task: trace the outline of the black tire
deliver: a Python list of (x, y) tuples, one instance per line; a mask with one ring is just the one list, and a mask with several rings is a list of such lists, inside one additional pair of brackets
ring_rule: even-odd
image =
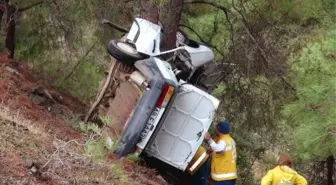
[[(123, 41), (117, 40), (111, 40), (108, 45), (108, 53), (120, 62), (130, 65), (133, 65), (137, 60), (141, 60), (147, 58), (147, 56), (143, 55), (140, 53), (136, 51), (135, 46), (134, 46), (131, 44)], [(129, 48), (133, 48), (134, 50), (134, 52), (132, 53), (128, 51), (125, 50), (118, 45), (122, 44), (125, 46), (129, 46)]]

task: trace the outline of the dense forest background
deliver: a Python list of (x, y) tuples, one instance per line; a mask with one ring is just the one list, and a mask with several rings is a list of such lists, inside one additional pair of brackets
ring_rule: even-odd
[[(156, 8), (161, 10), (160, 18), (179, 16), (179, 25), (191, 38), (207, 44), (213, 48), (220, 68), (204, 76), (210, 76), (216, 73), (221, 74), (213, 94), (221, 100), (217, 120), (226, 119), (233, 123), (232, 134), (237, 143), (238, 151), (239, 184), (258, 184), (261, 178), (274, 164), (274, 155), (280, 152), (287, 152), (295, 158), (295, 169), (306, 177), (312, 185), (335, 185), (336, 123), (336, 101), (335, 93), (336, 71), (336, 49), (335, 0), (329, 0), (199, 0), (187, 0), (183, 1), (169, 0), (157, 0), (153, 1), (139, 0), (79, 0), (75, 1), (63, 0), (0, 0), (1, 20), (1, 50), (6, 51), (15, 46), (14, 58), (27, 62), (34, 73), (62, 91), (70, 92), (89, 105), (93, 101), (100, 81), (104, 76), (104, 72), (109, 66), (109, 56), (105, 49), (110, 39), (121, 37), (121, 33), (101, 23), (103, 18), (127, 28), (132, 24), (133, 17)], [(162, 7), (169, 7), (165, 12)], [(167, 20), (168, 28), (172, 27)]]

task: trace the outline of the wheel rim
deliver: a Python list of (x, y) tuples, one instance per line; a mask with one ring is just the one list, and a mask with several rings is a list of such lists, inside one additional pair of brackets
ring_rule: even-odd
[(119, 42), (118, 41), (117, 46), (123, 50), (128, 53), (135, 54), (137, 54), (138, 53), (136, 49), (129, 44), (121, 42)]

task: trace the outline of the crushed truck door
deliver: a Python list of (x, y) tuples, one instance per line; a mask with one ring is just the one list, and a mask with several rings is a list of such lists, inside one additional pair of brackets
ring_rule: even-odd
[(204, 135), (208, 130), (214, 118), (214, 116), (219, 104), (219, 100), (207, 93), (190, 84), (181, 81), (179, 89), (170, 107), (164, 115), (163, 122), (154, 134), (146, 149), (146, 153), (163, 161), (179, 169), (184, 171), (200, 146), (203, 141)]

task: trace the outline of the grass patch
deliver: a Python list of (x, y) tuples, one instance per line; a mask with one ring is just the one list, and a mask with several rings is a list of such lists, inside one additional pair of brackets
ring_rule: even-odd
[(109, 176), (111, 179), (118, 180), (120, 184), (128, 184), (129, 180), (128, 181), (128, 176), (126, 175), (124, 171), (123, 166), (121, 163), (114, 163), (116, 164), (112, 164), (109, 172)]

